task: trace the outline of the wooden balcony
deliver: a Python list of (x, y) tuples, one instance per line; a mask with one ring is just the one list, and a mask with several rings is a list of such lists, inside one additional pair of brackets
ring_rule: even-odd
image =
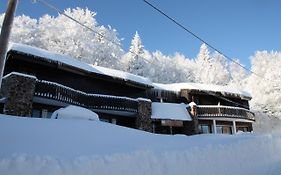
[(199, 105), (197, 109), (198, 109), (198, 118), (230, 118), (245, 119), (254, 121), (255, 119), (255, 114), (249, 110), (244, 108), (228, 106), (224, 106), (206, 105)]
[(48, 99), (54, 100), (65, 103), (84, 107), (92, 109), (103, 110), (120, 111), (136, 113), (138, 108), (138, 100), (132, 98), (116, 96), (93, 94), (87, 93), (67, 87), (57, 83), (45, 81), (43, 80), (37, 80), (35, 90), (35, 97), (47, 98)]

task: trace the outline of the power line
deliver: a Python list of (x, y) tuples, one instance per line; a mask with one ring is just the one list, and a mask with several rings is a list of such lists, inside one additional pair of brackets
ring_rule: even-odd
[(143, 2), (144, 2), (158, 12), (167, 18), (181, 28), (185, 31), (187, 32), (199, 40), (204, 43), (211, 48), (229, 60), (234, 63), (241, 67), (247, 71), (263, 79), (265, 79), (264, 77), (254, 72), (241, 64), (228, 56), (221, 51), (210, 44), (203, 39), (199, 36), (186, 27), (180, 23), (175, 19), (166, 14), (165, 12), (161, 10), (151, 3), (146, 0), (143, 0)]
[[(66, 17), (80, 25), (85, 28), (89, 30), (103, 38), (109, 42), (117, 46), (121, 46), (120, 43), (118, 43), (107, 38), (103, 35), (97, 31), (91, 28), (72, 17), (66, 14), (61, 10), (53, 5), (50, 4), (43, 0), (34, 0), (34, 2), (38, 2), (56, 11), (60, 14)], [(139, 57), (141, 58), (147, 62), (151, 64), (154, 64), (151, 61), (143, 57)], [(138, 54), (136, 53), (135, 53), (129, 50), (129, 52), (133, 54)]]
[[(103, 35), (91, 28), (85, 25), (74, 18), (66, 14), (62, 11), (56, 7), (50, 4), (43, 0), (36, 0), (33, 2), (38, 2), (58, 12), (58, 13), (63, 15), (73, 21), (80, 25), (80, 26), (84, 27), (89, 30), (102, 37), (109, 42), (118, 46), (120, 46), (120, 44), (113, 41), (107, 38)], [(202, 92), (207, 94), (218, 98), (232, 103), (233, 104), (235, 104), (237, 106), (241, 106), (247, 109), (248, 107), (248, 106), (235, 102), (231, 100), (218, 95), (215, 93), (203, 90), (201, 90)], [(150, 61), (143, 57), (139, 57), (141, 56), (138, 57), (153, 65), (157, 67), (158, 65)], [(195, 85), (192, 85), (198, 88), (200, 91), (200, 87)], [(135, 54), (137, 53), (135, 53), (129, 50), (130, 53)]]

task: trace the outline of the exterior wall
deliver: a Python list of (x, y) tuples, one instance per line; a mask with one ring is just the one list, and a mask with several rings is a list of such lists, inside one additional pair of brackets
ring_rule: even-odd
[(142, 130), (146, 131), (151, 132), (153, 131), (152, 124), (151, 113), (152, 115), (152, 109), (151, 104), (152, 104), (150, 100), (142, 99), (138, 99), (138, 112), (136, 118), (136, 128)]
[(20, 116), (31, 116), (32, 114), (32, 107), (34, 91), (35, 91), (36, 77), (17, 74), (12, 73), (5, 77), (2, 84), (1, 91), (2, 97), (6, 98), (5, 99), (4, 107), (3, 112), (4, 114)]
[[(237, 98), (239, 97), (229, 96), (224, 96), (220, 93), (215, 93), (216, 96), (209, 95), (208, 93), (198, 91), (194, 90), (186, 89), (182, 89), (180, 92), (180, 96), (186, 99), (188, 103), (189, 102), (194, 102), (198, 105), (219, 105), (217, 104), (228, 106), (237, 106), (238, 103), (240, 107), (248, 109), (249, 109), (249, 105), (248, 100)], [(233, 103), (223, 99), (224, 98), (228, 99), (234, 102), (236, 104), (233, 104)]]
[(9, 74), (11, 72), (20, 72), (25, 74), (34, 75), (40, 80), (44, 80), (58, 83), (72, 88), (78, 90), (88, 93), (103, 94), (108, 95), (125, 96), (135, 98), (137, 94), (142, 94), (146, 91), (144, 87), (139, 87), (135, 85), (131, 85), (127, 82), (109, 76), (97, 75), (93, 73), (84, 71), (84, 72), (76, 70), (74, 68), (59, 66), (54, 63), (46, 61), (38, 60), (29, 57), (33, 56), (28, 56), (13, 52), (11, 52), (5, 64), (4, 75)]

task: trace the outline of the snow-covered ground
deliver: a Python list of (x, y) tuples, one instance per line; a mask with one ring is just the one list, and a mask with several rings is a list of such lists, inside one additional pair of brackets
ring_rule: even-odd
[(274, 133), (278, 132), (281, 133), (281, 121), (280, 116), (270, 116), (262, 112), (256, 111), (255, 112), (255, 120), (256, 120), (253, 124), (254, 131), (257, 133)]
[(31, 175), (50, 175), (77, 175), (104, 174), (113, 175), (135, 174), (133, 175), (144, 174), (163, 175), (168, 174), (213, 175), (250, 175), (277, 175), (281, 174), (281, 134), (255, 134), (251, 133), (234, 135), (204, 135), (188, 136), (178, 135), (174, 136), (160, 135), (156, 135), (132, 129), (125, 128), (98, 121), (78, 120), (66, 120), (46, 119), (24, 118), (0, 115), (0, 175), (16, 175), (20, 174)]

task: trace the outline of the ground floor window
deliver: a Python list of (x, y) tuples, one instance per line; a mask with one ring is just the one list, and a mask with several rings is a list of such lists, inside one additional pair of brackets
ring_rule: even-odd
[(222, 134), (223, 132), (223, 126), (216, 126), (216, 130), (217, 134)]
[(250, 128), (245, 126), (246, 127), (237, 127), (237, 132), (241, 131), (244, 132), (250, 132)]
[(51, 116), (53, 112), (49, 111), (46, 109), (33, 109), (32, 112), (32, 117), (39, 118), (51, 118)]
[(232, 134), (232, 126), (222, 125), (224, 126), (216, 126), (217, 135), (218, 134)]
[(234, 127), (230, 126), (223, 126), (223, 133), (226, 134), (232, 134), (232, 128)]
[(205, 125), (201, 124), (203, 125), (199, 125), (200, 133), (206, 134), (211, 133), (212, 133), (211, 126), (212, 125)]
[(32, 117), (40, 118), (41, 116), (41, 111), (37, 109), (33, 109), (32, 112)]

